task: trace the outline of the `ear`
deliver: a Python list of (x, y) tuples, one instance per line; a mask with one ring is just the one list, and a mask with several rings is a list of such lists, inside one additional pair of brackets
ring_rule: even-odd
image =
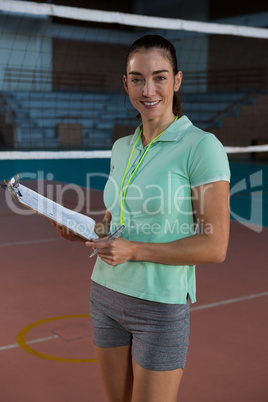
[(123, 82), (124, 88), (127, 94), (129, 93), (127, 85), (127, 78), (124, 74), (123, 78)]
[(174, 92), (177, 92), (179, 89), (180, 88), (183, 76), (182, 71), (179, 71), (176, 75), (174, 81)]

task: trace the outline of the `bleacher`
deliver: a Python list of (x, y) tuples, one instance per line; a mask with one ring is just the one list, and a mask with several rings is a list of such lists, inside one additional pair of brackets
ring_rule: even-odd
[(221, 127), (222, 123), (222, 118), (226, 116), (238, 116), (239, 112), (239, 106), (242, 104), (254, 104), (255, 100), (254, 96), (247, 96), (247, 92), (220, 92), (210, 92), (194, 94), (193, 92), (182, 95), (183, 111), (195, 125), (204, 130), (208, 130), (212, 127)]
[[(124, 95), (120, 93), (102, 92), (82, 92), (60, 91), (47, 92), (7, 91), (2, 94), (16, 115), (17, 134), (16, 149), (57, 149), (67, 147), (69, 143), (62, 140), (65, 130), (70, 139), (69, 147), (83, 149), (111, 149), (114, 137), (114, 128), (119, 125), (126, 126), (126, 135), (131, 134), (139, 122), (135, 117), (137, 113), (131, 106), (128, 100), (127, 105), (128, 111), (124, 106)], [(228, 116), (235, 116), (239, 114), (239, 104), (254, 104), (255, 98), (243, 92), (227, 92), (186, 93), (182, 92), (181, 98), (183, 105), (183, 114), (186, 114), (195, 125), (205, 130), (221, 126), (222, 118)], [(80, 137), (75, 140), (75, 136), (79, 133)]]
[(3, 94), (8, 103), (16, 113), (17, 133), (17, 148), (22, 149), (35, 148), (33, 149), (44, 148), (57, 149), (62, 147), (58, 133), (58, 128), (60, 124), (69, 125), (71, 131), (72, 125), (80, 125), (82, 132), (82, 139), (81, 144), (75, 144), (80, 148), (103, 149), (110, 149), (113, 137), (113, 129), (115, 124), (136, 125), (135, 114), (130, 112), (123, 107), (123, 98), (120, 93), (82, 92), (31, 92), (21, 91), (19, 92), (6, 92)]

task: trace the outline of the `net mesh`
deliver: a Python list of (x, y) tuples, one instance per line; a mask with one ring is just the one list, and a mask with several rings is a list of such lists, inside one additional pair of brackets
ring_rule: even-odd
[[(259, 146), (256, 148), (243, 148), (243, 152), (257, 159), (267, 159), (268, 128), (268, 73), (267, 30), (216, 24), (194, 22), (79, 9), (26, 2), (0, 1), (0, 142), (1, 150), (25, 151), (30, 150), (90, 150), (110, 150), (114, 141), (120, 136), (131, 134), (139, 122), (129, 101), (125, 96), (122, 83), (126, 51), (134, 40), (145, 34), (161, 34), (172, 42), (176, 48), (179, 67), (183, 72), (183, 82), (179, 95), (183, 105), (183, 111), (196, 126), (214, 133), (229, 150), (231, 155), (241, 153), (241, 147)], [(83, 25), (78, 24), (83, 19)]]

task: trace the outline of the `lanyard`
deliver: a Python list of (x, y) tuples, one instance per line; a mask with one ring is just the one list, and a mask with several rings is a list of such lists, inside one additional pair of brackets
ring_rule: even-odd
[[(121, 184), (120, 193), (121, 208), (120, 219), (120, 225), (123, 225), (123, 210), (126, 194), (127, 189), (131, 180), (138, 169), (146, 154), (154, 141), (158, 139), (165, 131), (165, 130), (153, 139), (149, 144), (142, 157), (138, 163), (136, 167), (132, 173), (125, 187), (124, 192), (123, 189), (125, 178), (127, 174), (129, 165), (133, 155), (134, 151), (135, 148), (138, 141), (141, 136), (142, 132), (142, 127), (140, 131), (140, 132), (135, 142), (130, 155), (123, 177)], [(176, 115), (175, 122), (178, 118)]]

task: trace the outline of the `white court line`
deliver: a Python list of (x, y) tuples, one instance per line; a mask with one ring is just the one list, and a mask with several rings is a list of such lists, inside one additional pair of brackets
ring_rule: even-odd
[(56, 151), (58, 152), (52, 151), (0, 151), (0, 160), (19, 160), (52, 159), (92, 159), (101, 158), (99, 159), (106, 158), (111, 158), (111, 151)]
[(191, 308), (190, 312), (191, 311), (196, 311), (198, 310), (211, 308), (220, 306), (222, 305), (231, 304), (242, 301), (265, 296), (268, 296), (268, 291), (262, 293), (254, 294), (242, 297), (231, 299), (226, 300), (218, 302), (202, 305), (195, 307)]
[[(262, 293), (254, 294), (242, 297), (231, 299), (226, 300), (219, 302), (207, 304), (196, 307), (191, 308), (190, 312), (194, 311), (216, 307), (223, 305), (236, 303), (237, 302), (243, 301), (265, 296), (268, 296), (268, 291)], [(59, 338), (58, 334), (53, 336), (45, 338), (41, 338), (27, 342), (27, 344), (43, 342), (46, 341)], [(9, 345), (0, 347), (0, 351), (18, 347), (20, 346), (17, 344), (12, 344), (14, 345)]]
[[(39, 343), (42, 342), (54, 339), (58, 339), (59, 337), (58, 335), (54, 335), (49, 337), (36, 339), (37, 340), (28, 341), (27, 344)], [(19, 344), (12, 344), (14, 345), (9, 345), (0, 347), (0, 351), (1, 351), (5, 350), (19, 347)]]
[(3, 243), (0, 243), (0, 247), (16, 246), (21, 245), (29, 245), (39, 243), (51, 242), (55, 241), (64, 240), (60, 237), (56, 237), (58, 238), (40, 239), (35, 240), (19, 241)]
[[(42, 159), (46, 160), (63, 159), (111, 159), (111, 151), (0, 151), (0, 160), (38, 160)], [(245, 146), (241, 147), (231, 146), (226, 146), (224, 147), (227, 153), (227, 154), (240, 153), (256, 152), (260, 151), (264, 152), (268, 152), (268, 144), (264, 145)], [(0, 1), (0, 8), (1, 6), (1, 0)]]

